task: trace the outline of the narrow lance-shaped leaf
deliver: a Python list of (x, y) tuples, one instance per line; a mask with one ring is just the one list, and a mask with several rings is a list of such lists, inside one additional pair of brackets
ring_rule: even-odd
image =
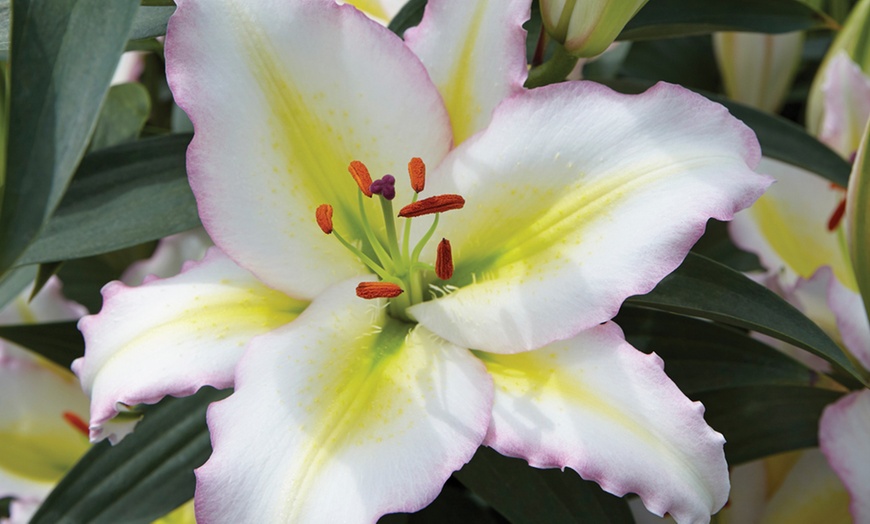
[(775, 33), (816, 29), (837, 29), (837, 23), (825, 14), (797, 0), (706, 0), (702, 2), (682, 0), (650, 0), (646, 5), (626, 26), (617, 40), (636, 40), (704, 34), (720, 31), (733, 31)]
[(868, 147), (870, 147), (870, 121), (868, 121), (864, 131), (859, 149), (857, 153), (847, 191), (846, 203), (847, 229), (849, 251), (855, 275), (862, 297), (866, 311), (870, 312), (870, 158), (868, 158)]
[(113, 73), (125, 45), (138, 4), (137, 0), (13, 0), (9, 137), (5, 188), (0, 213), (0, 272), (11, 267), (37, 235), (60, 201), (83, 154)]
[(30, 350), (42, 356), (68, 370), (73, 360), (84, 355), (84, 339), (76, 327), (75, 321), (49, 323), (5, 326), (0, 326), (0, 337)]
[(193, 469), (201, 465), (209, 456), (211, 449), (205, 414), (208, 404), (226, 397), (228, 392), (205, 388), (193, 396), (181, 399), (166, 399), (156, 406), (144, 408), (145, 415), (135, 432), (113, 447), (106, 440), (94, 447), (65, 477), (49, 496), (30, 522), (34, 524), (67, 524), (88, 522), (95, 524), (138, 523), (147, 524), (162, 516), (191, 498), (194, 491)]
[(85, 157), (69, 190), (58, 209), (39, 237), (21, 257), (19, 264), (30, 264), (72, 259), (114, 251), (190, 229), (199, 225), (195, 200), (188, 184), (185, 168), (185, 152), (191, 135), (171, 135), (129, 143), (96, 152)]
[(667, 277), (649, 294), (630, 298), (630, 304), (643, 306), (722, 322), (731, 325), (760, 332), (800, 347), (827, 360), (837, 369), (847, 375), (844, 379), (851, 386), (860, 385), (862, 375), (834, 341), (829, 338), (821, 329), (796, 309), (774, 293), (741, 274), (702, 256), (690, 253), (682, 265), (673, 273)]

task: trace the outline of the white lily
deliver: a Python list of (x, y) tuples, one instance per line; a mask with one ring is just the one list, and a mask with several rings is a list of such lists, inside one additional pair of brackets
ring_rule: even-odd
[[(627, 296), (646, 292), (680, 263), (711, 217), (726, 220), (759, 196), (769, 181), (751, 171), (760, 156), (755, 136), (721, 107), (678, 87), (662, 84), (639, 96), (620, 95), (596, 84), (578, 82), (525, 91), (524, 30), (531, 2), (430, 0), (422, 23), (402, 41), (352, 8), (323, 0), (283, 3), (185, 0), (171, 21), (166, 46), (169, 81), (177, 100), (196, 125), (187, 165), (203, 223), (217, 247), (178, 276), (133, 288), (114, 283), (105, 290), (104, 311), (81, 322), (89, 349), (75, 368), (92, 399), (91, 436), (119, 438), (107, 425), (124, 407), (190, 393), (203, 385), (236, 387), (233, 395), (208, 410), (214, 453), (197, 474), (197, 516), (203, 523), (260, 519), (303, 521), (373, 521), (388, 512), (419, 510), (434, 498), (449, 475), (468, 461), (481, 443), (540, 467), (570, 467), (615, 494), (638, 492), (652, 512), (673, 514), (682, 522), (704, 521), (723, 504), (729, 491), (721, 437), (703, 422), (703, 407), (686, 399), (663, 372), (661, 359), (634, 351), (610, 319)], [(371, 183), (367, 173), (402, 172), (409, 165), (414, 189), (435, 195), (421, 200), (388, 176)], [(437, 217), (396, 222), (391, 192), (412, 203), (401, 215), (450, 209)], [(451, 244), (427, 242), (435, 230)]]

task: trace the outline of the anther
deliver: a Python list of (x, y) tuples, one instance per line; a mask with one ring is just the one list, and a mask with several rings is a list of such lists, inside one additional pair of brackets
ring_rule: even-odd
[(836, 230), (840, 223), (845, 213), (846, 207), (846, 200), (844, 197), (836, 209), (834, 211), (829, 219), (827, 226), (828, 230), (832, 232)]
[(443, 238), (438, 245), (436, 254), (435, 271), (437, 277), (442, 280), (448, 280), (452, 277), (454, 269), (451, 244), (447, 239)]
[(372, 193), (370, 189), (372, 182), (370, 174), (366, 166), (361, 161), (354, 160), (349, 165), (348, 170), (353, 177), (363, 194), (370, 198), (372, 197)]
[(328, 204), (321, 204), (316, 210), (316, 221), (321, 230), (327, 235), (332, 233), (333, 229), (333, 224), (332, 220), (333, 214), (333, 207)]
[(89, 427), (79, 416), (72, 412), (67, 411), (62, 413), (63, 419), (67, 422), (75, 429), (82, 433), (87, 437), (89, 436)]
[(395, 187), (395, 179), (392, 175), (386, 174), (382, 178), (375, 181), (370, 185), (370, 192), (373, 194), (378, 194), (387, 200), (393, 200), (396, 194)]
[(409, 162), (408, 169), (411, 187), (417, 193), (424, 191), (426, 168), (424, 162), (419, 157), (414, 157)]
[(408, 218), (447, 211), (457, 209), (464, 207), (465, 202), (464, 198), (459, 195), (451, 194), (444, 194), (431, 197), (412, 203), (402, 208), (398, 215), (399, 217)]
[(388, 298), (396, 298), (404, 292), (398, 285), (390, 282), (380, 282), (362, 282), (357, 286), (356, 291), (357, 296), (365, 299)]

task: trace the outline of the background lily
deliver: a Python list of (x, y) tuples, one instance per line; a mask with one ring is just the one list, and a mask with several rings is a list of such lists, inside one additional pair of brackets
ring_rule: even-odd
[[(754, 135), (720, 107), (675, 86), (661, 85), (640, 96), (624, 96), (592, 83), (569, 83), (528, 91), (521, 88), (526, 75), (522, 22), (528, 17), (529, 1), (491, 2), (430, 1), (422, 24), (402, 41), (352, 8), (314, 0), (290, 3), (193, 2), (180, 2), (167, 36), (168, 73), (175, 98), (193, 120), (197, 132), (188, 154), (188, 170), (203, 223), (218, 247), (176, 277), (129, 288), (116, 284), (106, 288), (104, 311), (81, 322), (89, 349), (75, 367), (92, 399), (91, 436), (117, 438), (105, 425), (124, 407), (192, 392), (202, 385), (235, 386), (235, 394), (209, 409), (214, 454), (198, 472), (197, 515), (204, 522), (254, 519), (370, 521), (387, 512), (416, 510), (431, 502), (451, 472), (465, 464), (481, 443), (540, 467), (570, 467), (615, 494), (637, 491), (650, 509), (687, 522), (704, 521), (725, 502), (728, 487), (721, 437), (702, 421), (703, 407), (686, 399), (663, 373), (661, 360), (632, 350), (610, 319), (627, 296), (646, 292), (678, 265), (711, 216), (725, 220), (757, 198), (769, 181), (751, 171), (760, 156)], [(394, 222), (390, 186), (401, 203), (414, 202), (404, 183), (382, 178), (377, 192), (355, 160), (377, 175), (403, 172), (413, 157), (434, 168), (426, 177), (426, 194), (462, 196), (466, 204), (439, 217), (436, 234), (451, 241), (452, 252), (425, 240), (433, 218)], [(359, 284), (377, 280), (402, 288), (401, 298), (358, 299)], [(425, 197), (414, 208), (440, 208)]]
[[(831, 184), (813, 173), (774, 161), (763, 160), (760, 170), (776, 176), (778, 183), (751, 208), (739, 214), (732, 224), (732, 235), (740, 246), (758, 255), (787, 297), (843, 344), (855, 361), (870, 372), (870, 325), (850, 258), (846, 232), (850, 221), (847, 190)], [(864, 390), (849, 395), (827, 408), (820, 422), (819, 443), (831, 466), (846, 486), (851, 497), (850, 512), (857, 523), (870, 518), (870, 485), (865, 473), (870, 465), (870, 449), (866, 437), (870, 424), (870, 391)], [(844, 157), (854, 159), (857, 151), (861, 158), (861, 138), (870, 114), (870, 81), (841, 50), (830, 61), (825, 82), (825, 106), (820, 138)], [(848, 192), (854, 192), (854, 182), (862, 168), (860, 157), (853, 169)]]

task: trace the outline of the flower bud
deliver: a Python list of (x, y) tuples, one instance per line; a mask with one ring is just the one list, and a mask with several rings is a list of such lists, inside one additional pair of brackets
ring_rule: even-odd
[(761, 33), (727, 32), (715, 34), (713, 40), (716, 59), (724, 84), (726, 94), (735, 101), (772, 113), (778, 112), (798, 71), (803, 48), (804, 32), (794, 32), (774, 35)]
[(540, 0), (541, 12), (544, 26), (548, 34), (555, 40), (561, 43), (570, 54), (580, 57), (591, 57), (602, 53), (615, 39), (630, 19), (643, 7), (647, 0)]

